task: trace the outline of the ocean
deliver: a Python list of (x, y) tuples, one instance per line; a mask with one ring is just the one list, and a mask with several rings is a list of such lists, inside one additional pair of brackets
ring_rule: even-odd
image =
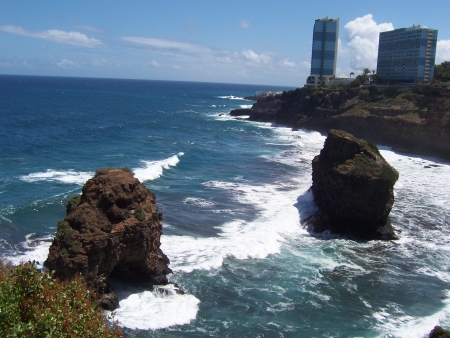
[(232, 109), (251, 106), (253, 102), (243, 98), (258, 91), (275, 91), (291, 89), (267, 86), (109, 79), (11, 76), (0, 75), (0, 255), (14, 262), (32, 260), (44, 262), (59, 219), (65, 218), (65, 207), (70, 197), (81, 192), (82, 185), (101, 167), (127, 167), (156, 194), (156, 201), (163, 218), (162, 250), (170, 258), (173, 274), (168, 277), (185, 291), (184, 295), (148, 291), (144, 286), (113, 283), (120, 297), (120, 306), (114, 314), (127, 337), (425, 337), (436, 324), (450, 329), (450, 185), (450, 163), (435, 158), (395, 152), (379, 144), (383, 157), (400, 172), (400, 178), (395, 187), (395, 202), (391, 215), (393, 225), (400, 237), (398, 241), (364, 241), (337, 235), (308, 233), (300, 222), (316, 210), (311, 193), (311, 161), (323, 146), (325, 136), (313, 131), (291, 129), (274, 124), (235, 120), (227, 115)]

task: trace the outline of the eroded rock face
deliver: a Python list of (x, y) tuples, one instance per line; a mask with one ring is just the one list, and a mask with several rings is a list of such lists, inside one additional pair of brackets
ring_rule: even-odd
[(342, 233), (365, 239), (398, 239), (390, 222), (389, 215), (394, 202), (393, 187), (399, 176), (398, 172), (385, 161), (374, 144), (356, 138), (350, 134), (339, 130), (331, 130), (319, 155), (315, 157), (312, 163), (312, 174), (313, 184), (311, 188), (314, 196), (314, 201), (320, 208), (317, 213), (310, 217), (305, 222), (309, 230), (316, 232), (322, 232), (329, 229), (332, 233)]
[(95, 177), (87, 181), (82, 190), (82, 195), (73, 197), (68, 204), (66, 218), (58, 223), (58, 229), (49, 251), (45, 266), (55, 271), (55, 276), (61, 279), (67, 279), (81, 273), (85, 279), (88, 287), (96, 289), (100, 296), (99, 304), (106, 309), (112, 310), (118, 306), (117, 294), (109, 288), (109, 276), (129, 282), (149, 282), (155, 284), (168, 284), (166, 275), (172, 272), (168, 266), (170, 260), (160, 249), (160, 237), (162, 233), (162, 215), (158, 211), (154, 195), (127, 170), (101, 169)]

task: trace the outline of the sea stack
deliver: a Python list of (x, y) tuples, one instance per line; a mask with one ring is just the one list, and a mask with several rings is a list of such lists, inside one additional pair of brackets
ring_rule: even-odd
[(68, 279), (80, 274), (85, 279), (87, 286), (98, 292), (100, 305), (105, 309), (112, 310), (118, 307), (117, 294), (109, 287), (110, 276), (128, 282), (146, 282), (154, 284), (168, 284), (166, 275), (172, 272), (168, 265), (170, 260), (160, 249), (160, 238), (162, 234), (162, 214), (158, 212), (154, 196), (127, 168), (119, 170), (108, 168), (97, 170), (95, 177), (87, 181), (82, 189), (82, 195), (72, 197), (67, 206), (67, 214), (64, 220), (59, 222), (56, 235), (51, 245), (48, 257), (44, 265), (51, 271), (55, 271), (55, 278)]
[(399, 176), (398, 172), (382, 157), (375, 144), (357, 138), (346, 132), (338, 130), (331, 130), (319, 155), (312, 160), (312, 177), (313, 183), (311, 189), (313, 193), (315, 203), (319, 206), (319, 210), (304, 222), (309, 231), (320, 232), (328, 230), (333, 233), (350, 235), (361, 239), (372, 240), (377, 239), (386, 240), (398, 239), (391, 224), (389, 217), (394, 201), (393, 187)]

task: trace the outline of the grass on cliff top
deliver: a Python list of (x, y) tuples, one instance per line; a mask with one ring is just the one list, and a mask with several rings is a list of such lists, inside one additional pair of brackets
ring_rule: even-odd
[(15, 267), (0, 260), (0, 337), (7, 337), (123, 337), (122, 333), (116, 324), (110, 325), (95, 300), (94, 294), (85, 287), (80, 276), (67, 281), (54, 280), (48, 273), (43, 273), (36, 269), (35, 262), (24, 263)]

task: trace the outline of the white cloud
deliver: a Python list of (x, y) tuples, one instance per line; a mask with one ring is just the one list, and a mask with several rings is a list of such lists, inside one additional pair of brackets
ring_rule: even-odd
[(450, 40), (441, 40), (437, 42), (436, 57), (435, 62), (436, 64), (440, 64), (445, 61), (450, 61)]
[(77, 66), (72, 60), (66, 59), (64, 59), (57, 63), (58, 66), (63, 68)]
[(241, 19), (240, 24), (241, 28), (242, 28), (246, 29), (251, 28), (249, 21), (245, 20), (246, 19)]
[(128, 41), (136, 43), (145, 45), (156, 49), (169, 50), (177, 50), (182, 52), (193, 53), (211, 53), (212, 49), (200, 45), (183, 42), (171, 40), (156, 38), (134, 37), (121, 37), (122, 40)]
[(349, 22), (344, 26), (345, 32), (345, 40), (348, 41), (347, 45), (343, 45), (340, 51), (344, 55), (348, 54), (351, 68), (356, 72), (360, 72), (365, 68), (374, 69), (376, 68), (378, 49), (379, 33), (386, 31), (393, 30), (394, 28), (392, 23), (384, 23), (378, 24), (373, 19), (372, 14), (368, 14), (362, 17), (359, 17), (354, 20)]
[(258, 54), (249, 49), (248, 50), (244, 50), (242, 53), (247, 60), (251, 61), (251, 63), (262, 64), (269, 64), (271, 60), (270, 56), (264, 53), (258, 55)]
[(9, 26), (1, 26), (0, 31), (25, 36), (56, 42), (87, 47), (95, 47), (103, 44), (100, 40), (94, 38), (90, 38), (83, 34), (79, 32), (69, 32), (61, 31), (56, 29), (43, 31), (33, 32), (25, 30), (21, 27), (8, 25)]
[(281, 65), (287, 68), (295, 68), (296, 66), (297, 65), (293, 62), (288, 60), (289, 59), (284, 59), (281, 63)]
[(160, 68), (161, 67), (159, 63), (157, 61), (153, 60), (149, 62), (148, 65), (150, 67), (156, 68)]

